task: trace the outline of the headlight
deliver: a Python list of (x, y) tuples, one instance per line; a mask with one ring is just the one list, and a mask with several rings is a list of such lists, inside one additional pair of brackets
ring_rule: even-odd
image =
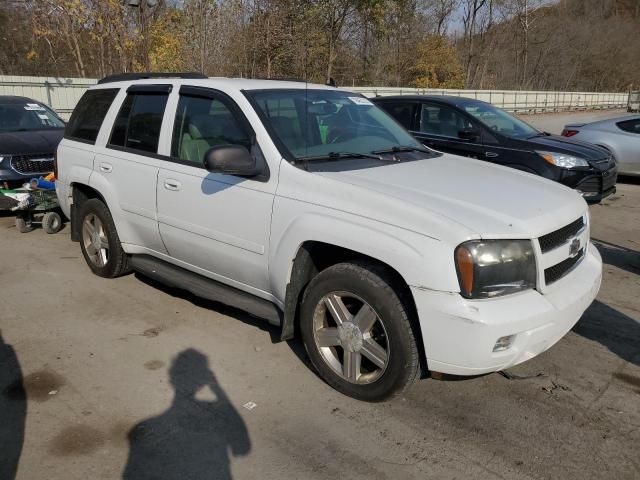
[(546, 161), (551, 164), (557, 166), (561, 168), (565, 168), (588, 167), (589, 165), (585, 159), (566, 154), (556, 152), (539, 151), (535, 152), (540, 156)]
[(2, 164), (5, 157), (0, 155), (0, 165)]
[(462, 295), (466, 298), (488, 298), (517, 292), (536, 287), (536, 269), (533, 248), (530, 240), (473, 240), (459, 245), (455, 251), (455, 262)]

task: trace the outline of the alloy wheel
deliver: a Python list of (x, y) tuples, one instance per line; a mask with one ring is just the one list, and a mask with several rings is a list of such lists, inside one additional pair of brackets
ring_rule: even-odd
[(348, 292), (331, 292), (321, 298), (315, 308), (313, 318), (313, 330), (315, 344), (325, 363), (342, 378), (354, 384), (366, 384), (374, 382), (382, 376), (389, 362), (389, 344), (385, 327), (378, 313), (366, 302), (355, 294)]
[(85, 216), (82, 227), (82, 239), (84, 248), (91, 263), (97, 267), (103, 267), (107, 264), (109, 257), (109, 245), (105, 230), (102, 222), (97, 215), (91, 213)]

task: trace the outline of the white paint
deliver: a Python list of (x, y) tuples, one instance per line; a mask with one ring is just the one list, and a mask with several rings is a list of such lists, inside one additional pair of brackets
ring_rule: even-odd
[[(271, 174), (266, 181), (210, 173), (196, 166), (179, 164), (159, 157), (142, 155), (106, 148), (107, 138), (129, 82), (113, 83), (95, 88), (122, 88), (103, 124), (95, 147), (64, 139), (58, 150), (59, 181), (57, 189), (65, 215), (70, 213), (70, 185), (75, 182), (91, 185), (102, 194), (111, 212), (125, 251), (131, 254), (147, 253), (283, 306), (293, 258), (304, 241), (319, 241), (354, 250), (382, 261), (397, 270), (410, 287), (417, 306), (429, 368), (447, 373), (472, 374), (496, 370), (526, 360), (550, 347), (570, 329), (597, 294), (601, 276), (601, 260), (594, 246), (574, 271), (550, 286), (544, 285), (543, 269), (569, 256), (565, 247), (543, 255), (538, 247), (537, 238), (565, 226), (587, 212), (586, 202), (575, 192), (556, 183), (504, 167), (452, 155), (358, 170), (310, 173), (285, 161), (241, 90), (269, 88), (304, 89), (304, 83), (227, 79), (175, 80), (148, 79), (135, 84), (173, 84), (164, 119), (158, 153), (167, 156), (180, 85), (215, 88), (231, 96), (251, 123)], [(463, 241), (480, 238), (532, 239), (539, 272), (538, 289), (493, 299), (471, 301), (461, 298), (453, 260), (455, 248)], [(492, 354), (493, 343), (501, 336), (518, 335), (510, 349)], [(579, 238), (584, 245), (590, 244), (588, 227)], [(318, 90), (332, 87), (310, 85)]]

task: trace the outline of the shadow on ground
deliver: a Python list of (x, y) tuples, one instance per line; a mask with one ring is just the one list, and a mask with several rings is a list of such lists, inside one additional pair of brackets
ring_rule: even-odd
[[(281, 328), (270, 324), (264, 319), (256, 317), (236, 308), (224, 304), (199, 297), (185, 290), (171, 287), (138, 273), (134, 273), (137, 279), (150, 286), (158, 289), (176, 298), (184, 299), (201, 308), (212, 310), (257, 328), (268, 333), (270, 337), (270, 340), (273, 344), (281, 342)], [(300, 361), (308, 367), (310, 371), (317, 375), (316, 371), (313, 367), (309, 359), (304, 346), (298, 337), (287, 341), (287, 344)]]
[(635, 185), (640, 185), (640, 177), (636, 176), (619, 175), (617, 181), (619, 183), (623, 183)]
[(215, 311), (223, 315), (228, 316), (247, 324), (258, 328), (268, 333), (272, 343), (278, 343), (280, 340), (280, 328), (270, 324), (264, 319), (253, 316), (237, 308), (199, 297), (185, 290), (168, 286), (162, 283), (136, 272), (134, 275), (137, 279), (150, 286), (171, 295), (172, 297), (184, 299), (201, 308)]
[(640, 275), (640, 252), (624, 247), (594, 238), (592, 240), (596, 246), (602, 257), (604, 263), (628, 271), (628, 272)]
[(619, 357), (630, 363), (640, 366), (640, 322), (601, 302), (596, 300), (587, 310), (573, 329), (573, 331), (584, 337), (600, 343)]
[(24, 430), (26, 414), (26, 396), (21, 369), (14, 349), (9, 345), (5, 343), (0, 331), (0, 480), (14, 480), (24, 441)]
[(133, 427), (128, 434), (130, 452), (123, 476), (123, 480), (167, 480), (179, 479), (202, 480), (231, 480), (230, 456), (248, 455), (252, 447), (246, 425), (216, 379), (205, 355), (194, 349), (188, 349), (177, 355), (169, 370), (170, 381), (175, 391), (174, 399), (170, 407), (160, 415), (144, 420)]

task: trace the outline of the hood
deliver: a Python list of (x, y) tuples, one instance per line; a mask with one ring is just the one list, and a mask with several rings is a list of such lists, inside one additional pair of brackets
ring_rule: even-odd
[[(331, 204), (329, 206), (439, 238), (447, 233), (427, 230), (439, 229), (444, 219), (458, 232), (464, 226), (468, 235), (483, 238), (535, 238), (564, 226), (580, 217), (587, 209), (586, 203), (578, 193), (557, 183), (520, 171), (454, 155), (445, 154), (439, 157), (403, 163), (342, 171), (321, 171), (313, 174), (342, 184), (348, 189), (346, 194), (335, 186), (319, 185), (320, 193), (313, 189), (297, 189), (296, 195), (307, 202)], [(334, 201), (325, 192), (334, 190)]]
[(64, 134), (64, 128), (58, 129), (34, 130), (27, 131), (11, 132), (0, 133), (0, 154), (17, 155), (44, 153), (54, 153)]
[(610, 153), (605, 149), (595, 145), (561, 136), (553, 135), (534, 137), (526, 140), (529, 148), (537, 150), (543, 150), (568, 154), (583, 158), (589, 162), (591, 166), (598, 168), (602, 165), (601, 161), (610, 157)]

